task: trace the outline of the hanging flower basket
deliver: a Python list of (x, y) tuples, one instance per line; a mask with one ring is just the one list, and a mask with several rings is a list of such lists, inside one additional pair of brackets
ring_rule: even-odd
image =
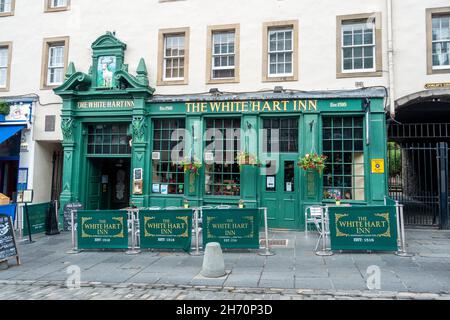
[(258, 166), (259, 164), (259, 162), (256, 156), (250, 153), (241, 151), (242, 152), (239, 152), (236, 158), (238, 165), (241, 166), (245, 165)]
[(312, 153), (314, 154), (307, 154), (304, 156), (299, 158), (298, 161), (297, 165), (306, 171), (311, 170), (315, 170), (320, 173), (322, 173), (322, 172), (325, 167), (325, 162), (327, 158), (327, 156), (323, 155), (319, 155), (316, 153)]
[(180, 163), (181, 166), (183, 166), (184, 172), (187, 173), (198, 175), (199, 175), (199, 171), (202, 166), (202, 164), (199, 160), (195, 158), (187, 157), (188, 158), (184, 158)]

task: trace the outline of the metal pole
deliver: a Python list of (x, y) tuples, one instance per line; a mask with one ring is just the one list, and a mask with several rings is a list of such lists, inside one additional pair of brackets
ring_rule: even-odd
[(265, 248), (265, 252), (263, 253), (259, 253), (259, 255), (266, 256), (271, 256), (275, 255), (275, 253), (271, 252), (269, 247), (269, 243), (268, 224), (267, 213), (267, 209), (265, 206), (264, 211), (264, 215), (265, 233), (265, 243), (266, 241)]
[(79, 250), (77, 248), (75, 241), (75, 229), (74, 212), (76, 210), (71, 210), (71, 230), (72, 244), (72, 248), (68, 251), (65, 253), (71, 254), (75, 254), (79, 253)]
[(203, 210), (201, 208), (198, 208), (194, 209), (194, 222), (195, 240), (195, 252), (190, 254), (196, 256), (201, 254), (199, 250), (199, 229), (198, 225), (199, 213), (198, 215), (199, 210)]
[(136, 249), (135, 229), (135, 211), (137, 212), (139, 212), (134, 209), (132, 209), (128, 211), (129, 215), (131, 212), (131, 249), (130, 249), (125, 253), (128, 254), (136, 254), (140, 253), (140, 251)]
[[(329, 256), (333, 255), (333, 252), (332, 251), (327, 249), (326, 247), (327, 237), (326, 224), (329, 222), (325, 221), (325, 217), (324, 210), (321, 210), (322, 231), (323, 236), (322, 237), (322, 250), (316, 252), (316, 255), (323, 256)], [(328, 214), (328, 207), (325, 207), (325, 210)], [(326, 214), (327, 216), (329, 215), (327, 214)]]
[(400, 251), (396, 252), (395, 254), (402, 257), (411, 257), (415, 255), (408, 253), (407, 254), (406, 247), (405, 235), (404, 226), (403, 206), (403, 205), (400, 205), (400, 211), (401, 229), (401, 247)]
[[(397, 242), (397, 246), (401, 248), (401, 243), (402, 243), (401, 239), (402, 235), (401, 234), (401, 230), (400, 225), (401, 227), (400, 214), (400, 207), (399, 202), (397, 199), (395, 202), (396, 211), (397, 229), (397, 233), (398, 237)], [(401, 250), (400, 248), (399, 253)]]
[(28, 230), (29, 236), (28, 234), (29, 242), (29, 243), (33, 243), (32, 237), (31, 233), (32, 233), (30, 224), (29, 215), (27, 204), (26, 202), (25, 204), (25, 209), (27, 224)]

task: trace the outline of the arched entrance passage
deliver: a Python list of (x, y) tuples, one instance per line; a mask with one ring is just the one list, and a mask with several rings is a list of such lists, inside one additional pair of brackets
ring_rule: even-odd
[(449, 174), (449, 162), (448, 157), (450, 141), (450, 90), (435, 89), (419, 92), (397, 100), (396, 116), (395, 120), (389, 119), (388, 124), (389, 193), (391, 197), (397, 200), (404, 205), (405, 221), (408, 225), (449, 228), (449, 209), (450, 205)]

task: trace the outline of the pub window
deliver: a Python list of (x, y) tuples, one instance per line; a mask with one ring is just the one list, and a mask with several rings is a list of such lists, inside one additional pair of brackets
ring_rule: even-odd
[(41, 81), (41, 85), (42, 89), (44, 89), (56, 86), (62, 84), (64, 80), (64, 76), (67, 65), (68, 55), (68, 49), (69, 37), (62, 37), (60, 38), (54, 38), (44, 39), (43, 52), (42, 70)]
[(342, 25), (342, 72), (364, 71), (375, 71), (375, 20), (370, 20), (352, 21), (344, 21)]
[(71, 0), (44, 0), (46, 1), (45, 10), (47, 12), (59, 11), (63, 11), (69, 9), (70, 1)]
[(232, 196), (240, 196), (240, 169), (236, 159), (238, 153), (240, 149), (240, 130), (241, 124), (240, 119), (230, 118), (222, 119), (208, 118), (206, 121), (206, 152), (212, 152), (214, 159), (211, 163), (206, 163), (205, 168), (205, 194), (209, 195)]
[(265, 129), (263, 137), (263, 152), (268, 153), (275, 153), (279, 152), (286, 153), (294, 153), (298, 152), (298, 118), (269, 118), (267, 119), (263, 119), (263, 129)]
[(5, 15), (12, 15), (13, 13), (14, 1), (16, 0), (0, 0), (0, 16)]
[(88, 125), (88, 154), (93, 155), (126, 155), (131, 154), (131, 148), (129, 143), (130, 139), (128, 132), (129, 124), (100, 124), (94, 125)]
[(10, 64), (11, 56), (11, 49), (12, 45), (10, 41), (6, 43), (0, 43), (0, 91), (8, 91), (9, 87)]
[(212, 79), (235, 78), (235, 34), (234, 30), (232, 31), (227, 31), (213, 32), (212, 39)]
[(154, 119), (153, 122), (154, 127), (153, 132), (152, 171), (152, 192), (163, 194), (184, 194), (184, 170), (182, 166), (178, 164), (178, 160), (171, 157), (176, 154), (179, 158), (179, 160), (183, 159), (184, 154), (182, 154), (183, 150), (181, 145), (182, 139), (176, 131), (185, 129), (185, 119)]
[(327, 157), (326, 166), (323, 173), (323, 199), (332, 199), (339, 197), (344, 200), (365, 200), (364, 178), (364, 159), (363, 126), (363, 117), (323, 117), (322, 138), (323, 152)]
[(433, 16), (432, 21), (432, 57), (433, 69), (446, 69), (450, 68), (450, 13), (445, 15)]
[(289, 27), (290, 28), (283, 28), (269, 29), (268, 34), (268, 71), (269, 77), (276, 76), (276, 77), (293, 76), (293, 29)]

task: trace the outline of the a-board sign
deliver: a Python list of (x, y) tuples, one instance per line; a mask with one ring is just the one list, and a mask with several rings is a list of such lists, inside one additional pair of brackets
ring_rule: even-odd
[(15, 239), (14, 232), (10, 216), (2, 214), (0, 214), (0, 261), (5, 260), (12, 257), (16, 257), (18, 265), (20, 262), (18, 252)]
[(77, 225), (78, 247), (80, 249), (128, 249), (128, 241), (127, 212), (116, 210), (100, 211), (88, 210), (86, 211), (78, 211), (77, 216), (78, 227)]
[(178, 210), (141, 210), (139, 213), (140, 235), (140, 248), (165, 249), (177, 249), (189, 251), (191, 246), (192, 232), (192, 210), (188, 209), (182, 209)]
[(71, 221), (71, 217), (72, 211), (74, 214), (74, 219), (75, 229), (73, 230), (77, 230), (76, 225), (77, 227), (77, 212), (78, 210), (82, 210), (84, 209), (83, 205), (79, 202), (75, 202), (73, 203), (69, 203), (64, 206), (63, 213), (63, 230), (66, 231), (70, 231), (72, 230)]
[(245, 208), (247, 209), (207, 209), (203, 210), (203, 228), (202, 232), (203, 236), (203, 244), (205, 247), (208, 242), (219, 242), (222, 248), (259, 249), (259, 227), (260, 221), (258, 209)]
[[(46, 231), (46, 223), (48, 212), (51, 206), (50, 202), (34, 204), (27, 205), (27, 208), (23, 207), (24, 215), (25, 220), (26, 211), (28, 211), (29, 220), (30, 222), (31, 234), (35, 234), (42, 233)], [(28, 227), (28, 223), (24, 220), (23, 231), (23, 235), (29, 235)]]
[(330, 223), (330, 237), (332, 250), (353, 250), (358, 251), (362, 250), (391, 251), (395, 251), (398, 249), (397, 244), (397, 231), (396, 206), (363, 206), (341, 207), (337, 206), (328, 208)]

